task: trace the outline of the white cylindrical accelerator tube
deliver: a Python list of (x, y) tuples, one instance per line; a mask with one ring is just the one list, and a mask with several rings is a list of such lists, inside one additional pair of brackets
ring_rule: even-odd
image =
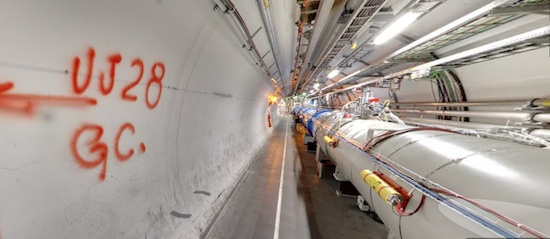
[(293, 112), (300, 122), (309, 133), (311, 135), (312, 135), (312, 131), (313, 123), (312, 121), (313, 117), (317, 115), (319, 113), (324, 112), (327, 110), (322, 110), (320, 111), (314, 108), (310, 108), (297, 106), (293, 110)]
[[(372, 120), (355, 120), (342, 124), (342, 111), (321, 114), (313, 120), (313, 133), (321, 149), (353, 184), (396, 238), (416, 239), (435, 238), (455, 238), (496, 237), (507, 235), (493, 228), (502, 229), (520, 237), (537, 238), (532, 234), (526, 233), (524, 229), (513, 226), (467, 201), (450, 196), (448, 200), (437, 200), (433, 197), (427, 197), (418, 211), (412, 215), (407, 216), (396, 213), (396, 207), (391, 205), (367, 184), (365, 177), (370, 171), (385, 175), (388, 180), (402, 187), (411, 197), (405, 209), (405, 213), (410, 213), (420, 206), (423, 193), (412, 185), (405, 177), (421, 183), (420, 185), (432, 189), (436, 188), (435, 184), (475, 201), (497, 212), (525, 225), (546, 236), (550, 234), (550, 150), (490, 139), (481, 138), (436, 130), (422, 129), (410, 130), (416, 127)], [(447, 206), (451, 202), (482, 218), (477, 221)], [(393, 130), (402, 132), (377, 143), (380, 136)], [(372, 142), (376, 143), (367, 153), (361, 149)], [(377, 163), (376, 158), (389, 162), (390, 167)], [(488, 226), (479, 221), (490, 222)], [(339, 140), (336, 144), (329, 139)]]

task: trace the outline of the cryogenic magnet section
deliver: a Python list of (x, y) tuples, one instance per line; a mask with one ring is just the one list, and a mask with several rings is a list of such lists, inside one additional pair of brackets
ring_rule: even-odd
[[(485, 200), (500, 201), (542, 208), (550, 209), (548, 182), (548, 169), (550, 169), (550, 161), (545, 149), (541, 149), (528, 147), (519, 147), (516, 144), (516, 148), (511, 147), (506, 149), (487, 151), (464, 159), (450, 166), (442, 168), (430, 176), (430, 180), (436, 181), (445, 185), (449, 189), (461, 194), (471, 195), (471, 197)], [(452, 178), (460, 179), (454, 181)]]
[[(321, 150), (339, 167), (344, 176), (351, 181), (368, 204), (370, 209), (375, 211), (389, 229), (407, 239), (440, 238), (443, 234), (447, 238), (492, 237), (549, 237), (550, 229), (547, 224), (550, 219), (550, 205), (547, 200), (550, 196), (550, 175), (547, 171), (550, 167), (550, 150), (491, 139), (480, 138), (432, 128), (421, 128), (373, 120), (345, 120), (340, 112), (336, 111), (323, 114), (313, 120), (313, 134)], [(332, 147), (335, 137), (338, 139), (338, 147)], [(402, 188), (403, 193), (396, 189), (395, 184)], [(405, 206), (400, 202), (407, 201)]]

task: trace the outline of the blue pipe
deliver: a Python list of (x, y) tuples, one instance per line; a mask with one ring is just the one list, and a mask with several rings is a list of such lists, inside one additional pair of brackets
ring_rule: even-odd
[(326, 113), (328, 113), (332, 111), (332, 110), (325, 109), (323, 110), (317, 111), (307, 123), (307, 129), (310, 135), (313, 137), (313, 132), (314, 120), (316, 120), (322, 115)]

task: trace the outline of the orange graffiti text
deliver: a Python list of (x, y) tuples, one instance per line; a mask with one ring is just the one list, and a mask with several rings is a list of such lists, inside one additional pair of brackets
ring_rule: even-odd
[[(83, 168), (88, 169), (92, 169), (101, 166), (101, 169), (99, 175), (99, 180), (101, 181), (105, 180), (107, 169), (107, 163), (109, 150), (109, 146), (103, 140), (104, 130), (102, 126), (95, 124), (84, 124), (74, 132), (70, 145), (72, 155), (78, 165)], [(132, 123), (126, 122), (119, 129), (114, 140), (114, 146), (113, 146), (115, 157), (120, 161), (125, 161), (131, 158), (134, 154), (134, 149), (128, 149), (124, 152), (121, 152), (119, 145), (123, 133), (127, 132), (135, 135), (135, 129)], [(145, 145), (143, 142), (139, 144), (139, 149), (141, 153), (145, 153)]]
[[(87, 50), (85, 64), (78, 55), (73, 58), (72, 71), (72, 84), (73, 92), (78, 95), (85, 93), (88, 89), (91, 83), (94, 70), (94, 64), (96, 53), (95, 49), (91, 47)], [(143, 98), (147, 108), (152, 109), (156, 108), (161, 98), (162, 92), (162, 83), (165, 73), (165, 65), (161, 62), (154, 62), (149, 73), (150, 76), (146, 86)], [(107, 96), (112, 92), (116, 82), (116, 77), (117, 65), (128, 67), (127, 63), (123, 63), (123, 55), (115, 53), (106, 57), (108, 64), (109, 62), (108, 76), (105, 76), (105, 72), (100, 70), (98, 74), (99, 91), (102, 95)], [(138, 67), (138, 73), (137, 78), (123, 87), (120, 93), (121, 99), (125, 101), (136, 102), (139, 96), (130, 92), (130, 91), (139, 84), (143, 77), (145, 66), (143, 60), (139, 58), (134, 58), (128, 66), (132, 68)], [(150, 89), (152, 85), (158, 87), (158, 92), (155, 97), (153, 92), (150, 97)], [(78, 75), (82, 72), (84, 72), (81, 65), (86, 65), (85, 74), (84, 78)]]

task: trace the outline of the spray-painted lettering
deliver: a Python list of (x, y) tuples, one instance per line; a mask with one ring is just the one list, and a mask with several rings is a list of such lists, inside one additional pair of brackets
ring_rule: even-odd
[[(154, 109), (158, 104), (159, 103), (162, 91), (162, 80), (164, 76), (165, 72), (165, 67), (163, 63), (158, 62), (153, 65), (151, 69), (151, 77), (146, 87), (146, 94), (145, 92), (146, 98), (146, 103), (148, 108), (150, 109)], [(150, 87), (153, 83), (154, 84), (158, 85), (158, 89), (159, 91), (156, 100), (152, 103), (150, 102), (149, 97), (149, 93)], [(157, 67), (160, 71), (160, 76), (158, 75), (157, 74)]]
[(108, 95), (113, 90), (114, 84), (115, 79), (116, 65), (121, 62), (122, 59), (120, 54), (113, 54), (108, 57), (108, 60), (110, 64), (109, 79), (109, 83), (107, 84), (105, 83), (104, 74), (101, 70), (99, 77), (100, 88), (99, 86), (100, 92), (104, 95)]
[[(119, 93), (123, 101), (135, 102), (140, 98), (148, 109), (155, 109), (161, 100), (163, 81), (166, 71), (164, 62), (154, 62), (149, 68), (145, 65), (143, 60), (139, 58), (130, 58), (132, 62), (125, 62), (122, 54), (114, 53), (103, 56), (97, 56), (96, 51), (93, 47), (89, 47), (85, 53), (72, 57), (71, 81), (72, 95), (67, 96), (46, 94), (30, 94), (14, 93), (15, 84), (9, 81), (0, 82), (0, 111), (32, 116), (38, 106), (49, 105), (68, 107), (97, 106), (99, 100), (83, 95), (90, 90), (90, 85), (96, 85), (94, 76), (97, 76), (97, 89), (102, 96), (109, 96), (113, 91), (117, 82), (117, 71), (122, 67), (137, 68), (137, 77), (132, 81), (126, 84)], [(115, 135), (114, 141), (104, 140), (104, 126), (97, 124), (83, 124), (71, 135), (70, 149), (72, 156), (79, 166), (86, 169), (99, 169), (99, 181), (105, 180), (107, 171), (107, 163), (110, 151), (118, 161), (125, 162), (134, 156), (136, 152), (145, 153), (147, 146), (142, 142), (132, 147), (122, 146), (121, 141), (136, 134), (136, 129), (132, 123), (126, 122), (120, 126)], [(135, 88), (146, 74), (148, 79), (142, 94), (137, 94)], [(103, 59), (107, 64), (107, 69), (97, 69), (96, 59)], [(146, 69), (151, 69), (147, 73)]]
[[(96, 57), (96, 51), (93, 47), (89, 47), (85, 56), (76, 56), (73, 58), (72, 67), (71, 83), (74, 94), (79, 95), (83, 94), (89, 90), (89, 86), (92, 85), (94, 70), (97, 70), (98, 90), (104, 96), (110, 95), (115, 87), (117, 76), (117, 71), (122, 67), (137, 68), (137, 75), (135, 79), (124, 86), (120, 92), (121, 99), (124, 101), (135, 102), (140, 98), (144, 101), (147, 108), (152, 110), (157, 107), (160, 101), (162, 93), (162, 81), (166, 71), (164, 62), (155, 62), (151, 67), (143, 96), (136, 94), (134, 88), (139, 84), (146, 73), (145, 71), (146, 67), (143, 60), (139, 58), (132, 58), (130, 64), (124, 61), (125, 57), (117, 52), (106, 56), (106, 60), (109, 68), (106, 70), (94, 69)], [(107, 171), (107, 164), (110, 148), (116, 159), (122, 162), (129, 160), (134, 155), (137, 149), (143, 154), (146, 150), (146, 145), (142, 142), (135, 148), (121, 148), (120, 142), (123, 137), (128, 137), (137, 133), (133, 123), (127, 122), (122, 125), (116, 133), (112, 148), (108, 144), (101, 140), (104, 133), (102, 125), (92, 124), (84, 124), (74, 132), (71, 142), (71, 151), (77, 164), (83, 168), (88, 169), (93, 169), (101, 166), (99, 177), (101, 181), (105, 180), (105, 175)], [(13, 108), (23, 110), (31, 111), (32, 108), (25, 105), (9, 105)], [(0, 93), (11, 89), (14, 85), (6, 84), (0, 84)], [(158, 88), (158, 92), (154, 92), (153, 88)], [(93, 105), (97, 103), (94, 98)], [(83, 97), (78, 100), (87, 99)]]
[[(87, 91), (91, 83), (94, 69), (94, 64), (96, 53), (94, 48), (90, 47), (87, 52), (86, 61), (87, 65), (84, 78), (80, 79), (79, 75), (82, 63), (81, 58), (77, 56), (73, 58), (72, 75), (72, 84), (73, 92), (78, 95)], [(165, 70), (165, 65), (161, 62), (155, 62), (151, 68), (149, 81), (147, 83), (143, 98), (148, 109), (155, 109), (160, 100), (162, 93), (162, 79), (164, 78)], [(98, 75), (99, 89), (100, 93), (105, 96), (110, 94), (114, 88), (117, 68), (117, 65), (121, 64), (123, 59), (121, 54), (116, 53), (108, 56), (107, 61), (109, 64), (109, 76), (106, 78), (104, 71), (99, 71)], [(136, 67), (139, 69), (139, 73), (138, 77), (123, 88), (120, 95), (122, 100), (133, 102), (137, 101), (138, 96), (129, 92), (139, 84), (144, 74), (144, 70), (145, 66), (142, 59), (138, 58), (134, 58), (129, 66), (133, 68)], [(152, 85), (158, 86), (158, 93), (156, 97), (151, 98), (149, 93)]]
[(123, 100), (132, 101), (136, 101), (138, 96), (130, 94), (129, 95), (129, 91), (134, 87), (139, 84), (142, 78), (144, 71), (144, 65), (142, 60), (140, 59), (134, 59), (131, 65), (133, 67), (137, 66), (139, 69), (139, 74), (135, 81), (131, 82), (130, 84), (125, 87), (121, 93), (121, 97)]
[[(71, 145), (71, 151), (76, 162), (82, 167), (88, 169), (94, 168), (101, 165), (102, 167), (99, 176), (99, 180), (104, 180), (106, 174), (108, 151), (108, 146), (101, 139), (104, 132), (103, 127), (93, 124), (84, 124), (83, 126), (76, 130), (72, 138)], [(81, 141), (81, 138), (85, 132), (90, 132), (89, 137), (85, 144), (88, 149), (88, 153), (95, 157), (95, 159), (86, 160), (82, 155), (79, 150), (79, 141)]]
[[(109, 149), (109, 147), (107, 143), (103, 141), (104, 128), (100, 125), (94, 124), (84, 124), (74, 132), (70, 146), (72, 154), (77, 164), (81, 167), (87, 169), (93, 169), (101, 166), (100, 172), (98, 177), (100, 181), (105, 180), (107, 169), (107, 164)], [(128, 149), (123, 153), (119, 146), (122, 135), (127, 132), (135, 135), (135, 129), (133, 124), (126, 122), (119, 129), (114, 140), (114, 146), (113, 146), (115, 157), (120, 161), (125, 161), (131, 158), (134, 154), (134, 149)], [(144, 153), (146, 149), (143, 141), (139, 146), (140, 153)]]
[(79, 72), (80, 68), (80, 63), (81, 61), (79, 57), (75, 57), (73, 60), (72, 79), (73, 90), (75, 94), (80, 94), (84, 93), (90, 84), (91, 82), (93, 71), (94, 61), (95, 55), (95, 51), (93, 48), (89, 48), (87, 54), (87, 67), (86, 76), (82, 85), (79, 84), (78, 79)]

